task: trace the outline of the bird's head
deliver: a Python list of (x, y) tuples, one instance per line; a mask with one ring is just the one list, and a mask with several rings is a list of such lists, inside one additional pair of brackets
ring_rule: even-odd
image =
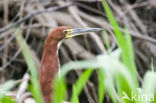
[(63, 40), (66, 39), (74, 37), (80, 35), (85, 34), (91, 32), (99, 31), (103, 29), (99, 28), (73, 28), (70, 26), (61, 26), (56, 28), (51, 32), (50, 33), (47, 38), (47, 41), (45, 42), (50, 43), (56, 41), (54, 42), (58, 43)]

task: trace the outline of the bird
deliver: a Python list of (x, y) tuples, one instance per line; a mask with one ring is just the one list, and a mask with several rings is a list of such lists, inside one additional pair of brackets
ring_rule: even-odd
[(40, 73), (39, 78), (39, 82), (41, 90), (42, 95), (43, 97), (44, 103), (52, 103), (52, 99), (53, 87), (53, 83), (55, 76), (57, 73), (60, 67), (58, 55), (58, 51), (61, 44), (65, 39), (71, 38), (79, 35), (86, 34), (90, 32), (93, 32), (103, 30), (100, 28), (73, 28), (70, 26), (61, 26), (57, 27), (50, 32), (47, 37), (44, 46), (44, 48), (41, 61)]

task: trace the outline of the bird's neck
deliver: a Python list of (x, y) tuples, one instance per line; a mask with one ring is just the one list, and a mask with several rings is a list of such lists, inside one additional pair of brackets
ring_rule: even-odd
[(40, 84), (43, 96), (46, 103), (51, 103), (51, 98), (52, 88), (53, 90), (52, 84), (54, 77), (56, 74), (59, 68), (59, 64), (58, 57), (57, 53), (59, 48), (58, 45), (59, 45), (58, 42), (54, 41), (52, 42), (47, 44), (47, 42), (44, 47), (44, 51), (42, 57), (40, 72)]

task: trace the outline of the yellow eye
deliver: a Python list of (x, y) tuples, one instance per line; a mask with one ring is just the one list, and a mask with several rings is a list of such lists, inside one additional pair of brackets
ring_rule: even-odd
[(63, 32), (65, 36), (66, 39), (69, 38), (73, 37), (75, 35), (71, 34), (73, 30), (74, 29), (66, 29), (68, 30), (64, 30)]
[(63, 33), (65, 34), (69, 34), (70, 32), (70, 30), (64, 30)]
[(63, 33), (63, 34), (67, 34), (69, 32), (64, 30)]

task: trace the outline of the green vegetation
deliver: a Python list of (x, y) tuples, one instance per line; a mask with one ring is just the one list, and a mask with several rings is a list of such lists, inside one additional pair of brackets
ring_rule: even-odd
[(29, 87), (30, 87), (30, 91), (31, 91), (37, 103), (42, 103), (41, 95), (39, 86), (37, 72), (37, 68), (33, 60), (31, 52), (28, 46), (28, 44), (27, 46), (22, 36), (22, 31), (21, 33), (20, 29), (17, 28), (15, 32), (16, 32), (16, 38), (19, 45), (22, 49), (22, 53), (28, 66), (30, 72), (31, 78), (31, 83)]
[(2, 102), (3, 103), (16, 103), (16, 102), (7, 96), (4, 95), (8, 92), (6, 91), (8, 91), (13, 88), (19, 83), (13, 80), (9, 80), (3, 84), (0, 85), (0, 103)]

